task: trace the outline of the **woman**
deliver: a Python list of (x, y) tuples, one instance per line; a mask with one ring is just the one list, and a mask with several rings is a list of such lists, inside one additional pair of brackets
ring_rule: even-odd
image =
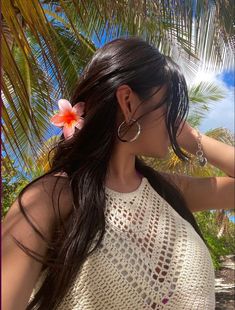
[[(70, 103), (66, 98), (59, 101), (60, 113), (51, 118), (52, 123), (63, 128), (63, 135), (55, 150), (50, 171), (28, 185), (13, 204), (3, 223), (3, 303), (6, 309), (81, 309), (85, 310), (112, 309), (120, 310), (135, 309), (215, 309), (214, 271), (210, 255), (192, 213), (201, 210), (233, 207), (233, 193), (234, 177), (233, 148), (199, 133), (185, 122), (189, 106), (186, 82), (178, 67), (170, 58), (163, 55), (154, 47), (140, 38), (117, 39), (98, 49), (80, 77)], [(180, 147), (194, 155), (198, 150), (199, 164), (203, 165), (208, 161), (225, 172), (229, 177), (196, 178), (175, 174), (161, 173), (147, 166), (137, 155), (165, 158), (170, 145), (181, 160), (190, 160)], [(17, 267), (12, 263), (17, 260)], [(11, 287), (6, 286), (10, 280)]]

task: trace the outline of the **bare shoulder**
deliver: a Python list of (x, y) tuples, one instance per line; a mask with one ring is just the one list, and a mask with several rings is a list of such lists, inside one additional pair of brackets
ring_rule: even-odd
[[(54, 215), (58, 212), (58, 204), (60, 211), (60, 215), (64, 220), (68, 216), (72, 208), (70, 189), (69, 185), (68, 178), (49, 175), (46, 175), (28, 184), (21, 193), (21, 204), (19, 204), (19, 195), (10, 207), (2, 222), (2, 258), (3, 274), (2, 278), (3, 288), (2, 290), (3, 300), (2, 304), (4, 309), (26, 309), (27, 303), (41, 271), (42, 264), (30, 256), (25, 254), (21, 247), (16, 242), (33, 251), (34, 256), (37, 254), (44, 258), (48, 249), (46, 242), (41, 237), (42, 235), (48, 239), (52, 239), (54, 228), (54, 224), (58, 217)], [(52, 201), (52, 197), (54, 202), (55, 207), (53, 209)], [(60, 193), (59, 205), (58, 200), (59, 192)], [(35, 227), (40, 234), (35, 232)]]
[[(38, 226), (51, 227), (54, 222), (59, 216), (66, 220), (72, 210), (72, 192), (70, 188), (68, 178), (64, 177), (60, 177), (52, 175), (46, 175), (39, 179), (34, 182), (31, 182), (23, 192), (21, 198), (21, 204), (25, 213), (40, 225)], [(8, 211), (4, 219), (5, 228), (6, 226), (10, 227), (13, 222), (17, 220), (21, 220), (25, 221), (20, 209), (19, 200), (19, 194)]]
[[(41, 179), (40, 185), (44, 192), (47, 198), (46, 199), (51, 198), (51, 202), (53, 198), (53, 203), (56, 204), (56, 210), (59, 207), (61, 216), (65, 219), (66, 219), (72, 210), (73, 197), (72, 192), (69, 181), (69, 179), (66, 173), (54, 173), (56, 174), (52, 174), (48, 175)], [(60, 206), (57, 206), (58, 202)]]

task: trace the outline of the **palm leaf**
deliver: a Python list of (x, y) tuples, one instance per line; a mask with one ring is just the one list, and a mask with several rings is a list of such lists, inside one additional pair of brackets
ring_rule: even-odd
[(199, 127), (200, 124), (203, 120), (208, 114), (209, 111), (215, 106), (216, 102), (218, 102), (225, 97), (225, 93), (224, 89), (223, 89), (214, 83), (210, 82), (204, 82), (204, 81), (195, 85), (195, 84), (190, 86), (189, 89), (190, 113), (189, 111), (188, 122), (190, 123), (192, 127)]
[[(80, 73), (98, 46), (116, 37), (132, 35), (138, 35), (159, 48), (164, 53), (171, 56), (182, 65), (183, 70), (190, 75), (197, 73), (200, 61), (208, 62), (211, 68), (222, 68), (231, 66), (232, 62), (231, 51), (233, 47), (232, 41), (233, 35), (231, 26), (232, 22), (232, 12), (230, 8), (230, 1), (225, 4), (219, 2), (209, 8), (207, 2), (197, 1), (193, 8), (193, 1), (185, 1), (183, 6), (181, 1), (144, 1), (140, 0), (118, 1), (71, 0), (49, 1), (30, 0), (26, 6), (24, 0), (9, 1), (5, 0), (2, 4), (3, 33), (2, 37), (3, 65), (3, 97), (4, 111), (3, 115), (4, 133), (4, 148), (10, 158), (15, 158), (24, 165), (28, 165), (27, 156), (35, 156), (40, 147), (48, 138), (51, 128), (48, 120), (54, 110), (56, 100), (62, 96), (69, 97), (74, 88)], [(201, 104), (201, 110), (206, 109), (206, 105)], [(198, 113), (198, 123), (202, 116)]]

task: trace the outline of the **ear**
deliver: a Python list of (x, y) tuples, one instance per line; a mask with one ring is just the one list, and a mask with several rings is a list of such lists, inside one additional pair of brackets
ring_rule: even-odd
[(117, 100), (119, 104), (120, 108), (125, 119), (126, 123), (129, 123), (135, 110), (136, 105), (135, 103), (136, 99), (132, 90), (129, 86), (125, 84), (118, 87), (116, 93)]

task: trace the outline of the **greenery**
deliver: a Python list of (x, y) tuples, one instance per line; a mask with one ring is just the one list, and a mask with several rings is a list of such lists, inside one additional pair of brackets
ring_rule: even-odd
[(28, 182), (28, 181), (15, 167), (13, 170), (12, 166), (14, 165), (14, 161), (12, 159), (11, 163), (10, 163), (8, 158), (4, 157), (3, 156), (2, 161), (4, 164), (2, 167), (2, 198), (3, 196), (2, 204), (2, 219), (4, 218), (8, 211), (10, 207), (17, 197), (20, 191)]
[[(186, 0), (183, 6), (181, 0), (158, 1), (92, 0), (81, 1), (55, 0), (29, 0), (25, 6), (25, 0), (6, 1), (2, 1), (2, 36), (3, 70), (2, 86), (3, 91), (2, 122), (3, 137), (2, 144), (4, 155), (2, 161), (3, 198), (2, 219), (20, 191), (31, 180), (47, 171), (49, 167), (48, 152), (58, 138), (53, 131), (49, 119), (58, 107), (56, 102), (60, 97), (69, 98), (81, 72), (98, 47), (116, 37), (132, 35), (137, 35), (158, 47), (161, 52), (172, 57), (180, 66), (186, 76), (193, 77), (201, 66), (207, 64), (210, 69), (220, 71), (233, 68), (234, 60), (233, 1), (220, 1)], [(206, 239), (213, 249), (211, 253), (215, 267), (219, 268), (219, 256), (234, 253), (234, 224), (228, 220), (233, 211), (222, 210), (199, 212), (195, 214), (198, 223)], [(211, 108), (210, 103), (218, 102), (225, 95), (219, 87), (210, 83), (203, 82), (196, 85), (191, 85), (189, 90), (190, 104), (190, 114), (187, 121), (194, 127), (198, 127)], [(195, 176), (224, 176), (223, 172), (209, 164), (203, 170), (193, 161), (188, 164), (183, 164), (170, 149), (169, 156), (166, 160), (148, 159), (149, 163), (155, 168), (173, 173), (179, 173)], [(233, 134), (224, 128), (215, 128), (204, 134), (234, 146)]]
[[(2, 82), (3, 96), (2, 117), (3, 123), (2, 127), (4, 138), (2, 142), (3, 148), (9, 158), (16, 158), (22, 169), (26, 166), (31, 169), (26, 156), (30, 155), (33, 159), (37, 157), (37, 153), (41, 146), (53, 133), (49, 119), (58, 107), (56, 102), (60, 97), (69, 98), (82, 70), (98, 47), (114, 38), (131, 35), (137, 35), (159, 48), (161, 52), (172, 57), (181, 67), (185, 75), (192, 78), (202, 65), (208, 65), (211, 71), (233, 68), (234, 59), (233, 50), (234, 45), (233, 28), (233, 1), (202, 1), (188, 0), (183, 2), (179, 0), (160, 1), (126, 0), (88, 0), (84, 1), (76, 0), (29, 0), (25, 6), (25, 0), (6, 1), (2, 2), (2, 33), (3, 75)], [(210, 98), (217, 97), (218, 92), (213, 87), (209, 87), (210, 97), (207, 89), (197, 85), (193, 91), (197, 98), (197, 106), (206, 107), (202, 97)], [(195, 97), (191, 95), (192, 102), (196, 101)]]
[(235, 253), (235, 224), (231, 221), (228, 222), (228, 226), (226, 234), (219, 238), (217, 236), (219, 226), (218, 222), (216, 218), (216, 212), (207, 211), (195, 212), (194, 215), (197, 222), (206, 240), (212, 249), (210, 251), (215, 269), (220, 269), (220, 256), (227, 255)]

